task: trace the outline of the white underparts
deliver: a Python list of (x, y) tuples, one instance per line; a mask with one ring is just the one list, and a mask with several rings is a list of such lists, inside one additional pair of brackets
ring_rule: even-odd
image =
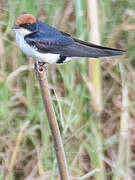
[(35, 55), (36, 59), (37, 59), (41, 62), (45, 62), (51, 64), (56, 63), (58, 60), (60, 56), (59, 54), (55, 54), (47, 53), (46, 54), (38, 52), (39, 51), (35, 51)]

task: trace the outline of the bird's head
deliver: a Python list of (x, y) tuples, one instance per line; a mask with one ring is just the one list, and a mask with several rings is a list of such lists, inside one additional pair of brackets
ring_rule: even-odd
[(17, 19), (13, 27), (13, 29), (16, 31), (14, 32), (18, 32), (25, 35), (30, 33), (36, 31), (36, 19), (33, 15), (29, 14), (24, 14), (19, 17)]

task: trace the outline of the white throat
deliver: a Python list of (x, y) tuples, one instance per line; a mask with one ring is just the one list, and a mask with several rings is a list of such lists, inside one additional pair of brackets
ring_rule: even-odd
[(21, 29), (14, 29), (16, 33), (16, 41), (21, 50), (27, 55), (33, 57), (34, 59), (35, 55), (34, 57), (34, 52), (35, 48), (30, 47), (26, 41), (24, 39), (25, 35), (27, 35), (31, 33), (30, 31), (23, 28), (19, 28)]
[(20, 29), (14, 29), (14, 30), (16, 33), (16, 35), (19, 34), (24, 36), (29, 34), (32, 33), (28, 30), (23, 28), (18, 28)]

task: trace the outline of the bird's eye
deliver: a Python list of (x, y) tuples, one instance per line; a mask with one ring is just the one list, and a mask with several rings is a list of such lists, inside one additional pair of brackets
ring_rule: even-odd
[(36, 23), (31, 24), (33, 23), (24, 23), (26, 24), (22, 24), (19, 26), (30, 31), (34, 31), (36, 28)]

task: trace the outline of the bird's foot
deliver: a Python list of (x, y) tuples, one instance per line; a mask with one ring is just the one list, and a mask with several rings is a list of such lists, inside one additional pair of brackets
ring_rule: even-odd
[(36, 63), (35, 61), (34, 67), (36, 76), (38, 76), (38, 72), (42, 72), (45, 68), (46, 69), (45, 63), (46, 64), (45, 62), (41, 62), (37, 61)]

